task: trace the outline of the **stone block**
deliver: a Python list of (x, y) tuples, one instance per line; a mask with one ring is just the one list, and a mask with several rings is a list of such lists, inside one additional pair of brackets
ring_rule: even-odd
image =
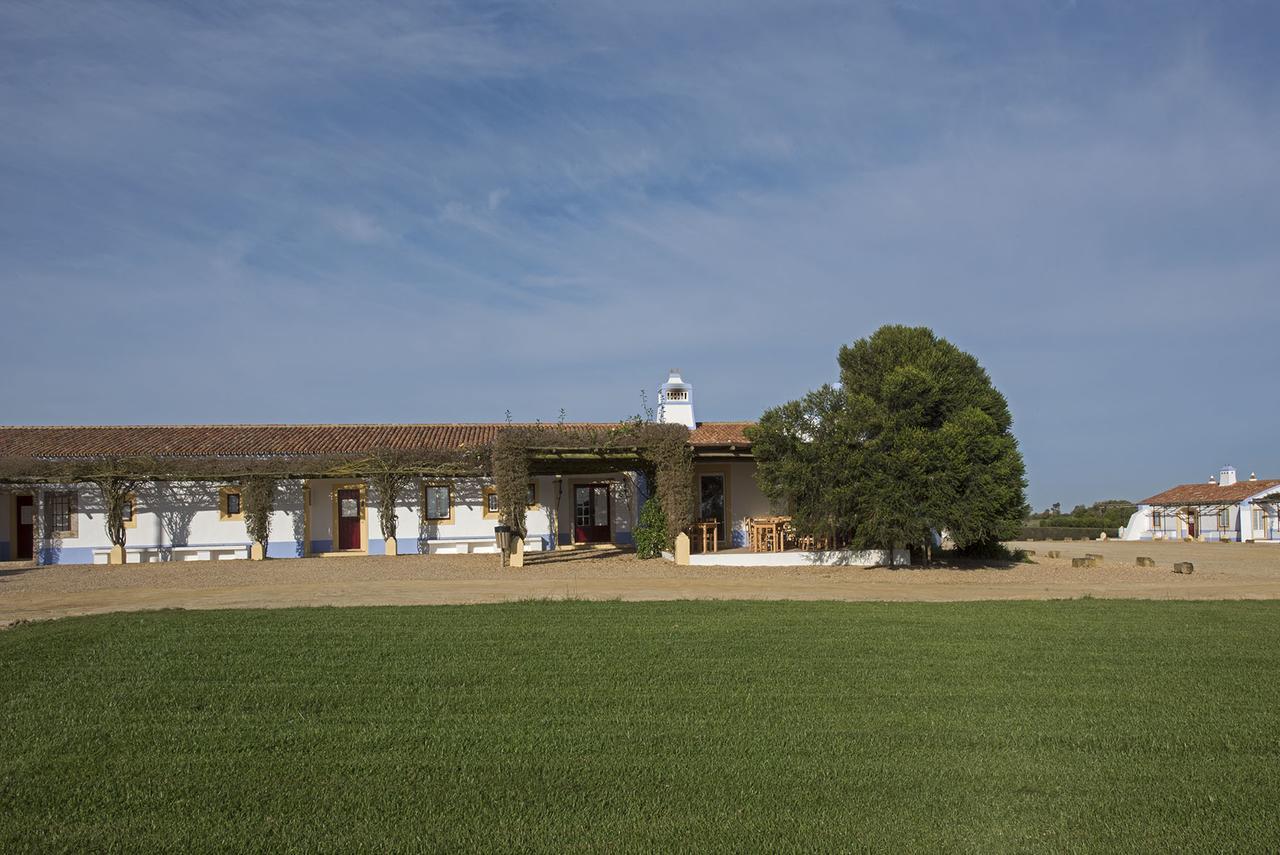
[(1096, 559), (1089, 557), (1084, 557), (1082, 558), (1072, 558), (1072, 567), (1078, 568), (1079, 567), (1092, 567), (1096, 566)]
[(1154, 559), (1150, 557), (1139, 556), (1136, 560), (1137, 567), (1154, 567), (1155, 563)]
[(1061, 552), (1058, 550), (1049, 550), (1046, 554), (1048, 558), (1055, 559), (1061, 557)]
[(1173, 572), (1181, 574), (1192, 574), (1194, 571), (1194, 565), (1190, 562), (1176, 562), (1173, 567)]
[(684, 532), (678, 534), (675, 540), (675, 549), (674, 554), (676, 565), (690, 565), (690, 537)]

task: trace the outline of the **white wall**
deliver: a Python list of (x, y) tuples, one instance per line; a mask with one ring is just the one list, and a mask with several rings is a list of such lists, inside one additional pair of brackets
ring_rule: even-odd
[[(222, 550), (221, 557), (247, 557), (250, 542), (243, 520), (221, 520), (218, 483), (174, 482), (142, 485), (137, 494), (136, 524), (125, 531), (131, 561), (209, 556), (208, 550)], [(485, 478), (414, 479), (399, 499), (397, 511), (397, 543), (400, 554), (446, 550), (493, 551), (495, 519), (485, 515), (483, 495), (492, 482)], [(90, 484), (72, 488), (49, 486), (37, 491), (37, 549), (50, 563), (90, 563), (104, 558), (111, 545), (105, 530), (105, 512), (98, 489)], [(536, 476), (537, 504), (527, 512), (528, 548), (573, 541), (573, 487), (578, 484), (610, 483), (612, 541), (619, 544), (632, 544), (640, 502), (635, 473), (614, 471), (561, 477), (558, 504), (555, 476)], [(363, 483), (356, 479), (318, 479), (280, 483), (267, 555), (278, 558), (321, 553), (334, 549), (333, 489), (338, 485)], [(727, 461), (696, 464), (696, 472), (724, 472), (728, 485), (727, 505), (739, 542), (745, 542), (745, 518), (772, 512), (755, 483), (753, 462)], [(70, 488), (77, 494), (77, 529), (75, 537), (44, 538), (44, 497), (48, 492)], [(422, 484), (447, 482), (452, 485), (453, 519), (449, 522), (422, 522)], [(385, 552), (375, 489), (366, 487), (364, 547), (373, 555)], [(552, 536), (549, 509), (558, 506), (557, 537)], [(0, 512), (6, 530), (12, 513)]]
[[(243, 519), (221, 519), (218, 484), (199, 482), (157, 482), (143, 484), (137, 492), (134, 524), (126, 528), (126, 547), (132, 554), (129, 560), (138, 560), (140, 550), (155, 550), (158, 554), (143, 554), (144, 559), (182, 557), (173, 553), (215, 550), (224, 550), (224, 557), (242, 557), (247, 554), (249, 539)], [(37, 548), (46, 563), (90, 563), (95, 560), (95, 553), (112, 547), (105, 528), (105, 508), (99, 491), (94, 485), (77, 485), (73, 487), (51, 486), (41, 489), (37, 511)], [(303, 517), (300, 481), (283, 481), (278, 487), (268, 553), (275, 557), (286, 557), (300, 553)], [(66, 490), (74, 491), (78, 500), (75, 537), (50, 537), (46, 529), (47, 513), (44, 500), (51, 494)]]
[(1151, 522), (1151, 510), (1149, 505), (1139, 505), (1121, 532), (1121, 539), (1131, 541), (1150, 539), (1152, 535)]

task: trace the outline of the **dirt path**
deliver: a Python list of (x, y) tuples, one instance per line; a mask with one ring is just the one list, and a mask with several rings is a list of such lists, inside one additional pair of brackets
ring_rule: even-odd
[[(769, 568), (678, 567), (662, 561), (640, 561), (631, 556), (584, 553), (537, 557), (523, 570), (502, 570), (493, 556), (316, 558), (266, 562), (191, 562), (120, 567), (69, 566), (0, 568), (0, 626), (16, 621), (118, 611), (157, 609), (275, 608), (288, 606), (477, 603), (536, 598), (655, 600), (684, 599), (759, 599), (917, 601), (1074, 598), (1080, 596), (1167, 599), (1280, 599), (1280, 546), (1242, 544), (1073, 543), (1025, 545), (1038, 551), (1034, 564), (982, 565), (921, 569), (815, 567)], [(1070, 559), (1088, 552), (1104, 554), (1102, 565), (1091, 569), (1071, 568)], [(1170, 572), (1173, 561), (1192, 561), (1197, 571), (1188, 577)], [(1156, 568), (1135, 567), (1139, 554), (1155, 558)], [(1045, 558), (1048, 548), (1062, 551), (1061, 559)]]

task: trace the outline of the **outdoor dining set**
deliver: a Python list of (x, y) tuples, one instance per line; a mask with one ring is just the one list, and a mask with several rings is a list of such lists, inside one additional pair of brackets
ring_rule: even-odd
[[(748, 533), (747, 546), (751, 552), (782, 552), (790, 545), (805, 545), (798, 542), (791, 524), (793, 519), (788, 516), (763, 516), (746, 519), (746, 524)], [(715, 518), (696, 522), (693, 527), (696, 543), (700, 543), (701, 552), (718, 552), (720, 544), (721, 522)], [(799, 540), (810, 540), (805, 537)]]

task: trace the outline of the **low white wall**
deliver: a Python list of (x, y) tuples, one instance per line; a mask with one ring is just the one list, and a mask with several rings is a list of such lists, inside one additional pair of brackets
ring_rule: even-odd
[[(690, 566), (771, 566), (776, 567), (797, 566), (838, 566), (863, 567), (906, 566), (910, 564), (910, 550), (884, 550), (831, 550), (824, 551), (751, 552), (699, 553), (690, 555)], [(675, 561), (671, 553), (665, 551), (662, 556), (670, 561)]]

